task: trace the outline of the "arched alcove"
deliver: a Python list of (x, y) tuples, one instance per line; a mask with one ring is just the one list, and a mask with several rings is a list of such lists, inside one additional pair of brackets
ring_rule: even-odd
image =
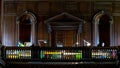
[(106, 44), (104, 45), (108, 47), (109, 45), (110, 47), (110, 25), (109, 21), (110, 19), (108, 15), (105, 14), (101, 16), (99, 20), (98, 30), (99, 32), (99, 46), (103, 45), (102, 44), (102, 43)]
[(18, 42), (24, 42), (22, 43), (26, 42), (30, 42), (35, 45), (36, 45), (36, 36), (35, 38), (36, 34), (36, 30), (35, 32), (36, 24), (37, 22), (36, 17), (33, 13), (29, 11), (25, 11), (24, 13), (20, 15), (17, 19), (17, 23), (16, 28), (17, 28), (16, 33), (16, 41), (17, 39), (16, 44), (18, 44)]
[(113, 19), (112, 15), (109, 15), (111, 14), (106, 11), (102, 11), (104, 10), (101, 11), (96, 14), (95, 15), (93, 19), (93, 37), (92, 42), (93, 46), (98, 46), (98, 45), (102, 46), (100, 45), (105, 44), (106, 47), (113, 46), (114, 46), (114, 30), (113, 26), (114, 28)]

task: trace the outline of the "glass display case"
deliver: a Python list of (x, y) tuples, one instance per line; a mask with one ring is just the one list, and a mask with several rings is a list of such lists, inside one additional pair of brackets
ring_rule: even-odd
[(30, 47), (7, 47), (5, 50), (5, 59), (12, 59), (10, 60), (19, 59), (23, 59), (28, 60), (26, 59), (31, 59), (32, 55), (32, 52)]
[(6, 58), (9, 59), (31, 59), (31, 50), (6, 50)]
[(52, 61), (50, 60), (55, 61), (75, 61), (82, 60), (83, 56), (82, 55), (82, 49), (80, 48), (81, 49), (75, 48), (58, 48), (54, 49), (56, 48), (52, 49), (46, 48), (47, 49), (44, 48), (40, 50), (40, 59), (43, 61), (50, 61), (48, 60)]
[(9, 60), (15, 60), (13, 61), (20, 60), (30, 60), (32, 63), (33, 59), (35, 63), (35, 61), (40, 62), (55, 62), (53, 61), (57, 62), (55, 61), (60, 62), (70, 62), (68, 61), (73, 62), (97, 62), (95, 61), (100, 62), (116, 62), (117, 58), (118, 60), (118, 54), (117, 56), (118, 50), (117, 48), (107, 47), (6, 47), (4, 53), (5, 53), (4, 55), (4, 59)]
[[(79, 67), (83, 66), (83, 68), (88, 65), (92, 66), (92, 68), (95, 67), (93, 68), (98, 68), (99, 66), (104, 67), (102, 66), (107, 66), (111, 67), (112, 65), (112, 68), (116, 68), (117, 65), (118, 67), (118, 60), (119, 62), (118, 55), (118, 50), (117, 48), (107, 47), (5, 47), (3, 52), (4, 53), (3, 57), (8, 65), (8, 67), (13, 65), (17, 65), (15, 66), (18, 67), (18, 65), (23, 66), (23, 68), (27, 66), (32, 67), (29, 65), (35, 66), (35, 68), (40, 67), (38, 68), (42, 67), (41, 68), (45, 66), (47, 66), (47, 68), (50, 66), (52, 66), (49, 68), (53, 68), (56, 64), (56, 68), (57, 67), (61, 66), (60, 68), (62, 68), (61, 64), (62, 65), (65, 65), (63, 66), (69, 65), (67, 66), (71, 65), (70, 68), (73, 65), (74, 66), (78, 65), (78, 67), (81, 66)], [(22, 68), (21, 66), (20, 68)]]
[(92, 59), (95, 60), (101, 60), (104, 61), (102, 60), (106, 61), (117, 60), (118, 55), (117, 57), (117, 50), (118, 52), (117, 48), (92, 48), (92, 54), (91, 52), (92, 56)]
[(66, 50), (62, 49), (64, 50), (40, 50), (40, 59), (43, 60), (58, 60), (62, 61), (65, 60), (69, 61), (72, 60), (81, 60), (82, 58), (82, 50), (81, 49), (79, 50)]

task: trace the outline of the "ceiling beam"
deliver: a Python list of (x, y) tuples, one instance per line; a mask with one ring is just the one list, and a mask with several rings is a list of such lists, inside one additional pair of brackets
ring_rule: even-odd
[[(53, 1), (74, 1), (79, 2), (84, 1), (88, 2), (95, 1), (93, 2), (97, 1), (108, 2), (112, 1), (111, 2), (115, 1), (113, 2), (118, 1), (120, 1), (120, 0), (19, 0), (21, 1), (50, 1), (48, 2)], [(3, 0), (6, 1), (16, 1), (14, 0)], [(17, 1), (18, 1), (18, 0), (17, 0)]]
[(78, 28), (78, 26), (53, 26), (51, 27), (60, 28)]

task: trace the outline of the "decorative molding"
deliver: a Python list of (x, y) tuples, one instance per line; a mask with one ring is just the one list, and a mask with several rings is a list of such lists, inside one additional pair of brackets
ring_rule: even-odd
[(17, 16), (16, 13), (5, 13), (4, 16)]
[[(22, 1), (79, 1), (77, 0), (19, 0)], [(16, 1), (14, 0), (3, 0), (6, 1)], [(84, 1), (90, 1), (88, 0), (81, 0)]]
[(99, 4), (100, 5), (105, 4), (109, 5), (107, 4), (112, 4), (112, 2), (99, 2), (101, 1), (93, 3), (96, 5)]
[(64, 12), (62, 13), (57, 15), (53, 17), (52, 17), (45, 21), (45, 23), (51, 22), (59, 17), (66, 16), (72, 19), (77, 21), (78, 22), (83, 22), (85, 21), (81, 19), (70, 14), (66, 12)]
[(120, 16), (120, 13), (112, 13), (113, 16)]
[(32, 19), (31, 26), (31, 35), (30, 42), (32, 42), (32, 44), (36, 45), (37, 44), (36, 39), (36, 33), (35, 32), (36, 28), (35, 30), (36, 26), (35, 25), (37, 22), (36, 16), (34, 15), (35, 14), (30, 11), (26, 11), (24, 12), (20, 15), (16, 17), (17, 21), (16, 19), (16, 29), (17, 27), (16, 32), (17, 32), (16, 35), (17, 36), (16, 39), (16, 45), (19, 41), (19, 26), (20, 20), (22, 17), (22, 16), (26, 15), (30, 15), (28, 16)]
[(112, 22), (113, 24), (113, 18), (112, 14), (111, 14), (106, 11), (102, 11), (104, 10), (101, 11), (94, 15), (93, 22), (93, 46), (97, 46), (99, 43), (99, 36), (98, 27), (99, 19), (102, 15), (107, 14), (110, 18), (111, 19), (110, 22), (110, 46), (114, 46), (115, 43), (114, 38), (114, 30)]

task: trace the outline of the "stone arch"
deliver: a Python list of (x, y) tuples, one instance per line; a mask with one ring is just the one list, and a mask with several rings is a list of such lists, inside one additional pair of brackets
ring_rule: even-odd
[(103, 10), (94, 15), (93, 20), (93, 37), (91, 38), (93, 38), (92, 42), (93, 46), (97, 46), (99, 43), (99, 34), (98, 27), (100, 19), (103, 15), (105, 15), (109, 16), (110, 20), (109, 19), (110, 27), (110, 46), (113, 46), (114, 44), (114, 27), (113, 18), (111, 14), (108, 12)]
[(23, 25), (24, 24), (30, 25), (30, 41), (28, 42), (30, 42), (35, 45), (36, 45), (36, 30), (35, 32), (36, 28), (36, 25), (37, 21), (36, 17), (34, 13), (29, 11), (27, 11), (23, 12), (20, 16), (17, 17), (16, 25), (17, 23), (16, 28), (17, 28), (16, 31), (16, 41), (17, 39), (16, 44), (20, 41), (19, 35), (20, 37), (20, 27), (21, 21)]

